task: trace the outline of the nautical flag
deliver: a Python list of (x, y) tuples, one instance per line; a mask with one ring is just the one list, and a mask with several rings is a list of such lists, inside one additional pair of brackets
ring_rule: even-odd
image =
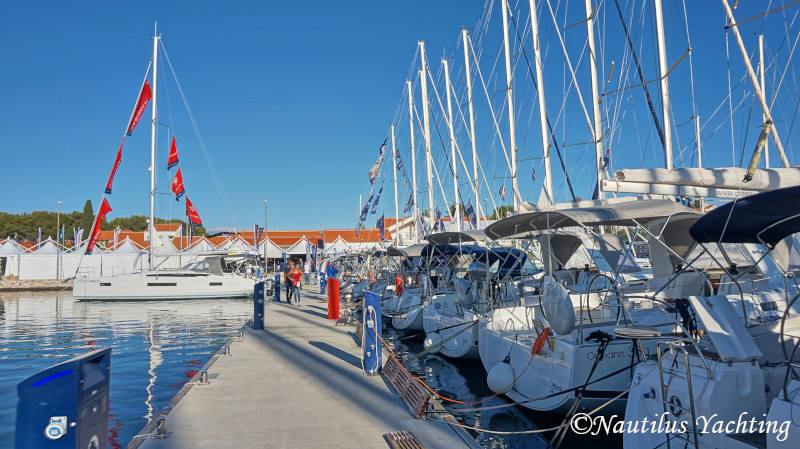
[(169, 154), (168, 158), (167, 167), (168, 170), (172, 168), (177, 165), (179, 161), (178, 156), (178, 152), (177, 150), (175, 137), (173, 136), (172, 140)]
[(399, 150), (395, 152), (396, 160), (397, 158), (397, 167), (395, 167), (399, 170), (403, 170), (404, 169), (404, 165), (401, 158)]
[(535, 166), (532, 166), (532, 173), (531, 177), (534, 182), (536, 181), (536, 173)]
[(382, 193), (383, 185), (382, 185), (379, 190), (373, 202), (372, 206), (370, 210), (370, 214), (376, 214), (381, 195)]
[(500, 190), (498, 191), (502, 201), (503, 199), (503, 202), (506, 198), (506, 189), (504, 184), (502, 184)]
[(145, 81), (137, 101), (135, 109), (128, 126), (126, 134), (130, 136), (138, 123), (147, 105), (152, 97), (151, 87), (146, 79)]
[(77, 227), (77, 229), (73, 228), (74, 243), (74, 247), (77, 248), (80, 246), (82, 239), (83, 231), (85, 230), (81, 229), (83, 228)]
[(355, 237), (357, 238), (359, 236), (361, 227), (361, 222), (360, 220), (356, 228), (355, 233)]
[(118, 226), (114, 231), (113, 236), (113, 248), (116, 249), (118, 245), (119, 239), (119, 237), (121, 230)]
[(424, 221), (424, 217), (420, 215), (418, 215), (415, 220), (417, 228), (418, 235), (423, 236), (427, 235), (426, 234), (426, 226)]
[(186, 212), (185, 212), (190, 224), (195, 225), (202, 225), (202, 221), (196, 209), (191, 202), (187, 196), (185, 197), (186, 207)]
[(379, 155), (377, 159), (373, 165), (370, 169), (368, 174), (370, 183), (373, 184), (375, 180), (379, 175), (382, 162), (385, 155), (386, 145), (386, 138), (381, 145), (379, 151)]
[(263, 236), (264, 229), (258, 225), (255, 225), (254, 236), (254, 246), (258, 247), (258, 244), (261, 240), (262, 234)]
[(473, 205), (471, 203), (471, 199), (469, 199), (468, 204), (465, 210), (465, 214), (468, 221), (472, 224), (473, 228), (477, 229), (477, 222), (475, 213)]
[(410, 193), (409, 196), (408, 200), (404, 208), (403, 212), (405, 213), (409, 212), (412, 208), (414, 204), (413, 195), (414, 194)]
[(312, 262), (311, 265), (311, 271), (316, 273), (317, 269), (317, 259), (318, 249), (317, 245), (313, 245), (312, 250), (311, 258)]
[(100, 235), (102, 221), (103, 221), (108, 213), (112, 211), (111, 207), (107, 200), (104, 197), (102, 202), (97, 215), (93, 224), (88, 243), (87, 242), (86, 253), (87, 255), (91, 254), (95, 246)]
[(122, 156), (122, 150), (124, 142), (124, 136), (120, 145), (110, 174), (107, 183), (105, 190), (105, 194), (112, 194), (112, 186), (114, 177), (117, 170), (121, 162)]
[(377, 220), (376, 224), (376, 228), (379, 229), (380, 233), (380, 238), (382, 242), (384, 240), (385, 228), (385, 214), (384, 214)]
[(373, 195), (370, 195), (365, 203), (362, 208), (359, 218), (359, 226), (366, 220), (370, 207)]
[(41, 244), (41, 242), (42, 236), (41, 227), (38, 227), (38, 231), (37, 246), (38, 248)]
[(171, 191), (176, 195), (176, 201), (178, 201), (183, 194), (184, 196), (185, 190), (182, 178), (181, 169), (179, 168), (176, 173), (172, 181), (171, 187)]

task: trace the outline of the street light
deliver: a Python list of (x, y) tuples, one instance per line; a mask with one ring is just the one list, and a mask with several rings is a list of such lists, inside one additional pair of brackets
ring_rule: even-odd
[(58, 244), (61, 243), (60, 224), (60, 208), (63, 203), (60, 199), (57, 203), (57, 227), (56, 232), (57, 238), (57, 269), (56, 278), (60, 280), (60, 247)]

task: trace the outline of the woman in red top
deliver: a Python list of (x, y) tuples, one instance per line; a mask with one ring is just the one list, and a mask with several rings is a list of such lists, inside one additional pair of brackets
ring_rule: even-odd
[(297, 305), (300, 306), (300, 287), (303, 276), (303, 272), (299, 269), (299, 265), (296, 265), (290, 273), (290, 277), (292, 282), (293, 296)]

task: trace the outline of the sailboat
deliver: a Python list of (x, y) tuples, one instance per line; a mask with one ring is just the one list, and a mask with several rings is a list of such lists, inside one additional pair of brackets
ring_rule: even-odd
[[(154, 230), (155, 186), (156, 160), (155, 155), (157, 116), (157, 88), (159, 34), (155, 32), (153, 37), (152, 78), (152, 91), (145, 76), (140, 94), (123, 137), (123, 144), (126, 135), (130, 135), (141, 117), (148, 102), (152, 101), (150, 163), (150, 215), (148, 227), (150, 244), (148, 248), (148, 269), (114, 276), (76, 275), (73, 286), (73, 298), (80, 300), (159, 300), (246, 297), (252, 294), (255, 281), (226, 271), (223, 256), (213, 255), (186, 265), (180, 269), (158, 269), (154, 264), (154, 248), (156, 241)], [(114, 175), (121, 160), (122, 147), (121, 143), (86, 249), (90, 254), (98, 238), (102, 221), (111, 208), (105, 196), (110, 193)], [(186, 212), (191, 224), (203, 224), (191, 202), (186, 196)], [(172, 191), (178, 197), (183, 196), (183, 184), (179, 169), (173, 182)], [(177, 154), (171, 151), (168, 166), (177, 165)]]

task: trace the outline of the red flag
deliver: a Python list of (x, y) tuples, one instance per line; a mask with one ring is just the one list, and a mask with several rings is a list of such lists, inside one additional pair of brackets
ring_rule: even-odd
[(146, 79), (139, 96), (132, 116), (127, 129), (127, 135), (131, 135), (134, 129), (138, 123), (147, 105), (152, 97), (151, 87)]
[(181, 169), (179, 168), (176, 173), (172, 181), (171, 190), (176, 196), (176, 201), (180, 200), (179, 199), (185, 192), (184, 186), (182, 178)]
[(112, 211), (112, 209), (106, 198), (103, 198), (100, 208), (94, 222), (89, 240), (87, 244), (86, 250), (86, 254), (91, 254), (96, 244), (100, 234), (101, 230), (101, 226), (102, 222), (107, 214)]
[(168, 170), (172, 168), (177, 165), (179, 161), (178, 158), (178, 154), (175, 137), (173, 137), (169, 154), (167, 165)]
[(186, 201), (186, 214), (190, 223), (194, 225), (202, 225), (202, 221), (197, 211), (187, 196), (185, 199)]
[(117, 170), (121, 162), (122, 156), (122, 150), (124, 142), (124, 135), (117, 153), (105, 190), (105, 194), (112, 194), (112, 186), (114, 177)]

